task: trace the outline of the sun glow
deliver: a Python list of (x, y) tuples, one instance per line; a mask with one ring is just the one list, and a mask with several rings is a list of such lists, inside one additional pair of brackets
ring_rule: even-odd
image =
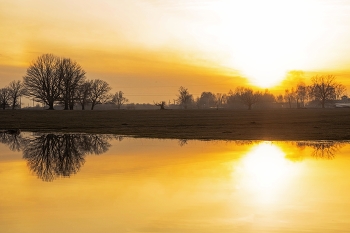
[(297, 0), (288, 2), (275, 0), (260, 1), (258, 0), (249, 0), (247, 1), (222, 1), (221, 5), (218, 4), (216, 10), (221, 15), (222, 23), (222, 27), (219, 33), (225, 37), (222, 40), (230, 54), (226, 62), (226, 66), (233, 67), (253, 85), (266, 88), (278, 85), (285, 77), (288, 70), (303, 69), (309, 66), (307, 58), (309, 46), (315, 43), (320, 32), (318, 27), (320, 19), (319, 14), (312, 4), (312, 1), (303, 1)]
[(288, 181), (296, 172), (295, 167), (292, 162), (285, 158), (285, 153), (277, 146), (268, 142), (264, 142), (254, 147), (246, 156), (245, 156), (241, 162), (240, 170), (242, 174), (242, 186), (251, 191), (257, 195), (256, 199), (260, 202), (270, 202), (276, 200), (278, 193)]

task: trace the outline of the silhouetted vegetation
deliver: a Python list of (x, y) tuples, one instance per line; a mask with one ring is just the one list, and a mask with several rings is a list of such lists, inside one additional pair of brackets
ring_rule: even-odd
[(336, 153), (340, 148), (344, 146), (345, 143), (341, 142), (333, 141), (313, 141), (307, 142), (297, 142), (296, 145), (301, 148), (308, 147), (314, 148), (313, 149), (311, 156), (315, 158), (326, 159), (334, 159)]
[[(117, 91), (114, 95), (110, 94), (111, 88), (107, 82), (100, 79), (87, 80), (85, 72), (79, 64), (69, 58), (63, 58), (50, 54), (45, 54), (38, 57), (28, 68), (26, 74), (23, 78), (23, 83), (20, 81), (13, 81), (7, 86), (0, 89), (0, 109), (12, 108), (10, 109), (21, 108), (21, 96), (26, 96), (34, 102), (40, 103), (44, 106), (48, 106), (48, 109), (76, 109), (75, 106), (80, 105), (82, 110), (86, 110), (87, 106), (93, 111), (97, 105), (105, 105), (97, 109), (156, 109), (152, 106), (156, 106), (161, 109), (165, 109), (166, 101), (156, 102), (152, 105), (146, 103), (142, 104), (134, 103), (127, 104), (129, 101), (125, 96), (123, 91)], [(248, 108), (246, 109), (259, 108), (294, 108), (319, 107), (323, 108), (330, 107), (350, 107), (350, 100), (344, 95), (345, 91), (345, 87), (337, 81), (335, 75), (319, 75), (313, 76), (310, 80), (310, 85), (305, 84), (304, 72), (296, 70), (288, 72), (286, 76), (286, 82), (291, 84), (289, 88), (284, 90), (284, 92), (275, 96), (268, 90), (256, 90), (252, 88), (240, 86), (227, 93), (218, 93), (207, 91), (201, 93), (199, 97), (194, 97), (187, 88), (182, 86), (179, 88), (173, 103), (166, 104), (168, 109), (174, 109), (178, 108), (189, 109), (208, 109), (213, 108), (218, 109), (225, 108), (229, 109)]]
[[(32, 172), (44, 181), (52, 181), (59, 177), (68, 177), (73, 174), (77, 173), (85, 162), (85, 156), (88, 154), (101, 154), (106, 152), (109, 148), (111, 146), (108, 141), (114, 137), (107, 135), (85, 134), (35, 134), (33, 137), (25, 138), (19, 133), (0, 132), (0, 142), (8, 145), (11, 150), (16, 151), (23, 151), (23, 158), (27, 160), (28, 166)], [(122, 137), (117, 137), (115, 138), (121, 141)]]
[(112, 99), (112, 103), (114, 103), (117, 107), (119, 110), (121, 107), (121, 106), (129, 101), (124, 95), (125, 94), (121, 91), (119, 91), (115, 93)]
[(190, 106), (189, 105), (193, 103), (193, 95), (189, 93), (188, 89), (181, 86), (178, 91), (177, 99), (177, 103), (185, 109), (186, 109)]
[(319, 101), (323, 109), (324, 108), (327, 101), (331, 100), (335, 100), (343, 95), (345, 91), (345, 87), (341, 84), (337, 82), (336, 83), (335, 76), (331, 75), (323, 75), (321, 76), (314, 76), (311, 80), (312, 84), (309, 87), (309, 96), (316, 101)]
[(10, 133), (7, 131), (2, 131), (4, 132), (0, 132), (0, 142), (9, 146), (10, 150), (15, 151), (21, 151), (25, 145), (25, 140), (20, 133)]
[(162, 102), (154, 102), (154, 105), (160, 107), (160, 110), (165, 110), (166, 102), (164, 101), (160, 101)]

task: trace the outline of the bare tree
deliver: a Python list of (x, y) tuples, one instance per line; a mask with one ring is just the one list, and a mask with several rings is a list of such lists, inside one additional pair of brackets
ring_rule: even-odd
[(292, 102), (296, 99), (294, 98), (295, 96), (294, 88), (290, 89), (292, 90), (286, 89), (285, 92), (284, 99), (288, 104), (290, 109), (291, 107), (292, 109)]
[(62, 80), (60, 75), (58, 73), (58, 69), (60, 62), (60, 58), (51, 54), (45, 54), (38, 57), (36, 61), (33, 62), (27, 70), (26, 74), (23, 79), (24, 79), (24, 86), (26, 90), (26, 96), (33, 97), (35, 101), (43, 103), (49, 106), (50, 111), (54, 109), (54, 103), (59, 100), (61, 92), (60, 89)]
[(341, 96), (345, 91), (345, 87), (341, 84), (337, 82), (335, 76), (333, 75), (322, 75), (320, 76), (316, 76), (312, 77), (311, 81), (312, 83), (309, 87), (309, 93), (310, 97), (317, 101), (319, 101), (323, 109), (325, 106), (326, 102), (330, 100), (334, 100)]
[(91, 87), (90, 98), (89, 97), (91, 104), (91, 110), (93, 110), (95, 106), (95, 105), (100, 104), (106, 103), (111, 97), (109, 94), (109, 92), (111, 89), (108, 83), (104, 81), (99, 79), (96, 79), (92, 81)]
[(243, 104), (247, 106), (250, 111), (252, 107), (252, 106), (257, 103), (260, 99), (262, 95), (261, 92), (257, 91), (254, 92), (251, 88), (239, 87), (236, 90), (236, 94)]
[(226, 95), (221, 93), (217, 93), (215, 96), (215, 102), (217, 111), (221, 105), (224, 104), (225, 100), (226, 102)]
[(0, 105), (3, 110), (10, 105), (11, 96), (10, 93), (10, 89), (7, 87), (3, 88), (1, 88), (0, 91)]
[(91, 94), (92, 80), (88, 80), (86, 81), (85, 81), (78, 87), (77, 92), (77, 99), (80, 104), (81, 104), (82, 110), (85, 110), (85, 106), (88, 102), (89, 104), (89, 99)]
[(281, 94), (276, 97), (276, 102), (282, 104), (283, 104), (284, 100), (283, 95), (281, 95)]
[(10, 83), (8, 88), (9, 88), (11, 108), (14, 109), (18, 106), (20, 105), (19, 100), (19, 99), (24, 93), (24, 88), (22, 82), (18, 80), (19, 81), (13, 81)]
[(112, 102), (117, 105), (117, 108), (120, 109), (123, 104), (128, 102), (129, 101), (128, 99), (124, 97), (124, 93), (121, 91), (116, 92), (113, 96), (112, 101)]
[(62, 81), (60, 87), (61, 91), (61, 95), (60, 99), (64, 104), (64, 110), (69, 110), (67, 109), (73, 110), (74, 105), (77, 98), (77, 94), (79, 86), (84, 82), (85, 76), (85, 72), (80, 65), (76, 62), (68, 58), (63, 58), (60, 62), (58, 69), (58, 72)]
[(193, 95), (189, 93), (188, 89), (181, 86), (178, 91), (179, 91), (177, 102), (185, 108), (183, 109), (187, 109), (188, 105), (192, 102), (193, 102)]
[(305, 105), (305, 101), (307, 98), (307, 86), (302, 82), (300, 82), (299, 84), (298, 82), (295, 93), (295, 97), (297, 105), (297, 108), (304, 107)]
[(216, 106), (217, 102), (216, 101), (216, 96), (211, 92), (202, 92), (200, 97), (198, 99), (197, 97), (196, 103), (198, 108), (208, 108)]
[(165, 110), (165, 108), (166, 102), (164, 101), (160, 101), (162, 102), (154, 102), (154, 105), (160, 107), (161, 110)]

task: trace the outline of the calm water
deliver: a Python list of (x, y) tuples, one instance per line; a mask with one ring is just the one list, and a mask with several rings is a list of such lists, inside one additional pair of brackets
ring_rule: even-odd
[(299, 142), (199, 141), (140, 139), (126, 138), (115, 136), (97, 135), (37, 134), (23, 133), (17, 136), (1, 134), (0, 140), (0, 232), (32, 233), (45, 232), (185, 232), (191, 233), (199, 232), (350, 232), (350, 142)]

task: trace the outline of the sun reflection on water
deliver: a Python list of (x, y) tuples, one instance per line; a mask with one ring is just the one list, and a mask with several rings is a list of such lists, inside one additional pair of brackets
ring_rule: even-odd
[(269, 203), (277, 201), (283, 189), (297, 172), (297, 168), (296, 164), (286, 158), (286, 155), (282, 149), (276, 144), (269, 142), (262, 142), (252, 148), (242, 159), (239, 166), (240, 180), (240, 189), (244, 189), (254, 196), (253, 199), (260, 203)]

